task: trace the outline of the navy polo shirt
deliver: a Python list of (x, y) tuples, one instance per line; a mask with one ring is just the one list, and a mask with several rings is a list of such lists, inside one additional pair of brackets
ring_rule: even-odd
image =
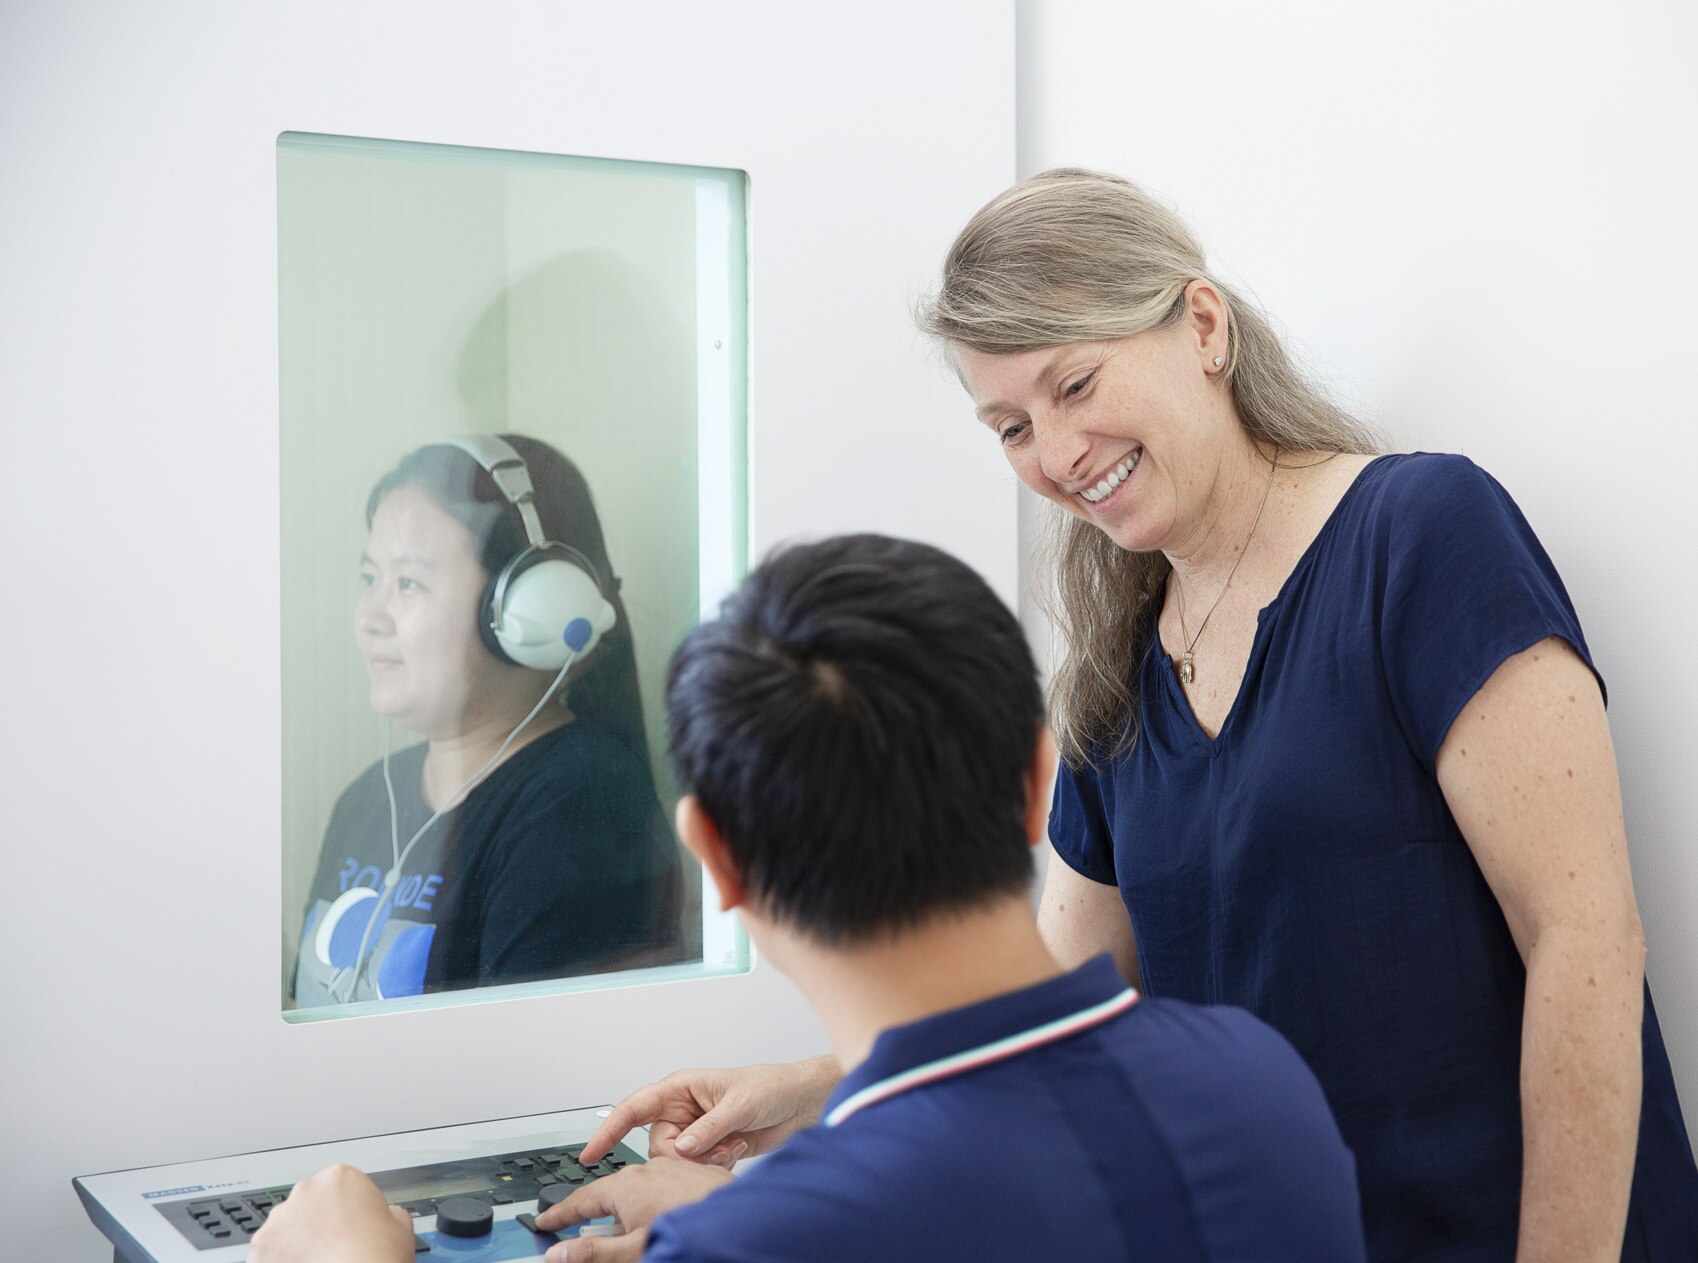
[(1105, 956), (1047, 982), (886, 1031), (833, 1095), (821, 1124), (797, 1135), (763, 1163), (704, 1200), (661, 1217), (654, 1223), (645, 1260), (754, 1263), (797, 1259), (889, 1263), (991, 1258), (1154, 1259), (1177, 1263), (1358, 1261), (1365, 1257), (1353, 1165), (1313, 1076), (1282, 1037), (1242, 1010), (1137, 998)]

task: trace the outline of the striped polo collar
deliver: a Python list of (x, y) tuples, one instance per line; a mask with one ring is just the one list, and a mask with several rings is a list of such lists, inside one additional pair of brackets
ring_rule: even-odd
[(828, 1101), (822, 1122), (835, 1127), (857, 1111), (928, 1083), (951, 1077), (1062, 1039), (1124, 1013), (1139, 998), (1118, 973), (1106, 953), (1055, 979), (881, 1032), (867, 1058), (844, 1078)]

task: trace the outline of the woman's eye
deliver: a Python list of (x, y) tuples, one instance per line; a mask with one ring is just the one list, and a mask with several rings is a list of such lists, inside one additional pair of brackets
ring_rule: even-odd
[(1066, 397), (1075, 397), (1082, 392), (1094, 377), (1094, 371), (1084, 375), (1068, 385), (1063, 392)]
[(421, 590), (422, 586), (418, 581), (412, 578), (403, 576), (397, 579), (397, 589), (403, 592), (409, 592)]
[(377, 580), (375, 575), (369, 572), (361, 572), (359, 576), (359, 582), (361, 587), (369, 589), (373, 588), (377, 585)]
[(1005, 446), (1015, 445), (1021, 441), (1029, 429), (1029, 422), (1014, 422), (1002, 428), (998, 433), (999, 440)]

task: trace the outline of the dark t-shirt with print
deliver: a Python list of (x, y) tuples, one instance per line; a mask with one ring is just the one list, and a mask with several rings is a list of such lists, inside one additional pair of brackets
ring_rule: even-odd
[(420, 792), (424, 744), (391, 755), (389, 771), (396, 801), (393, 822), (381, 762), (367, 769), (340, 795), (326, 833), (305, 919), (295, 980), (296, 1003), (302, 1007), (595, 972), (680, 958), (680, 856), (646, 769), (633, 751), (580, 719), (534, 740), (502, 764), (457, 807), (433, 823), (411, 848), (392, 892), (379, 898), (388, 869), (432, 815)]

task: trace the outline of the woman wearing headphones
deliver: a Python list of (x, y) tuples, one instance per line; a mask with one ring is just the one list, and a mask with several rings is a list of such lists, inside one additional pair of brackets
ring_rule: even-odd
[(344, 791), (332, 812), (309, 902), (295, 979), (295, 1003), (302, 1007), (574, 975), (680, 958), (681, 863), (650, 772), (630, 633), (588, 487), (578, 469), (556, 450), (531, 438), (476, 436), (418, 448), (373, 488), (367, 504), (368, 534), (354, 625), (374, 711), (426, 740), (375, 763)]

